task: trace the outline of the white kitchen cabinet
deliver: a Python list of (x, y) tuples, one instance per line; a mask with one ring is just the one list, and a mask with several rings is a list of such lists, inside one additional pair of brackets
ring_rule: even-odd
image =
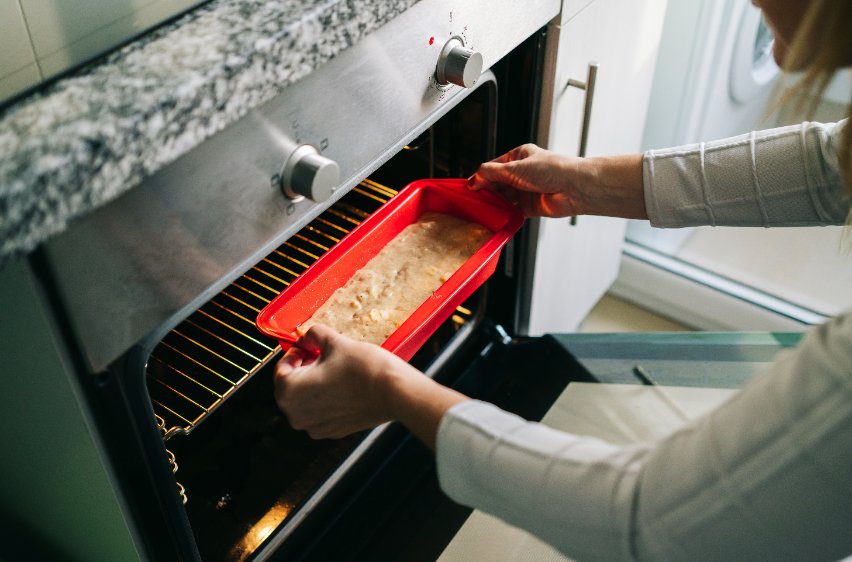
[(578, 14), (582, 10), (595, 0), (563, 0), (561, 13), (560, 22), (564, 24)]
[[(584, 110), (585, 92), (575, 87), (563, 88), (570, 79), (586, 82), (589, 63), (597, 62), (598, 69), (589, 127), (586, 156), (639, 152), (666, 4), (659, 0), (594, 0), (561, 25), (558, 51), (554, 102), (548, 148), (560, 153), (574, 155), (578, 153)], [(573, 331), (617, 277), (626, 220), (603, 217), (581, 216), (573, 226), (569, 219), (541, 219), (533, 285), (529, 333), (536, 336), (543, 333)]]

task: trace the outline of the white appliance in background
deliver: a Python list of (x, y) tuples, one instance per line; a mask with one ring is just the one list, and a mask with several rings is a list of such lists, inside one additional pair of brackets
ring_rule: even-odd
[[(642, 150), (662, 148), (729, 137), (770, 125), (768, 113), (780, 72), (772, 56), (772, 35), (757, 9), (747, 0), (688, 0), (670, 3), (667, 11), (642, 142)], [(628, 239), (668, 253), (676, 251), (694, 229), (652, 229), (645, 221), (631, 221), (628, 227)]]
[[(723, 138), (777, 125), (771, 115), (780, 73), (771, 55), (772, 37), (757, 9), (747, 0), (694, 0), (669, 4), (643, 139), (643, 149), (659, 148)], [(619, 275), (611, 293), (701, 330), (799, 330), (826, 319), (789, 287), (783, 287), (785, 274), (767, 260), (761, 271), (747, 272), (755, 252), (779, 245), (777, 239), (765, 240), (766, 236), (780, 236), (779, 230), (735, 229), (651, 229), (646, 222), (630, 221)], [(717, 259), (718, 255), (737, 256), (726, 265)], [(809, 268), (807, 259), (799, 264)]]

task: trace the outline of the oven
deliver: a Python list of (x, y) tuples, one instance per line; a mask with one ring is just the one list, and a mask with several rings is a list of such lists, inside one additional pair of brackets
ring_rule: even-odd
[[(91, 214), (29, 256), (32, 281), (46, 304), (54, 339), (73, 377), (74, 396), (89, 423), (115, 497), (139, 558), (161, 560), (334, 559), (430, 559), (462, 517), (437, 491), (429, 453), (394, 423), (340, 440), (315, 441), (289, 427), (272, 398), (272, 370), (281, 349), (254, 327), (257, 313), (325, 252), (408, 183), (421, 178), (467, 177), (484, 161), (519, 144), (546, 139), (558, 25), (547, 25), (560, 11), (559, 1), (539, 0), (518, 6), (477, 1), (422, 0), (385, 26), (108, 205)], [(456, 310), (410, 361), (442, 384), (456, 385), (471, 363), (489, 348), (523, 331), (528, 316), (537, 225), (531, 221), (505, 246), (495, 274)], [(451, 515), (433, 517), (439, 507)]]

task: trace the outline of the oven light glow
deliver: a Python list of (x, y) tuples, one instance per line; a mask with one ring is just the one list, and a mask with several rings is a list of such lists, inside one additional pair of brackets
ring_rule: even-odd
[(266, 539), (269, 535), (274, 530), (275, 526), (265, 526), (257, 531), (256, 536), (259, 543)]
[(275, 530), (286, 518), (292, 510), (293, 506), (288, 504), (278, 503), (271, 507), (245, 535), (242, 539), (231, 551), (231, 558), (242, 561), (248, 558)]

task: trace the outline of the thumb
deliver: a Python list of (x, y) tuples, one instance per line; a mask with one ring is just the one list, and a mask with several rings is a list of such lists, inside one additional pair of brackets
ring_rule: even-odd
[(276, 365), (275, 372), (276, 378), (288, 376), (301, 366), (305, 362), (304, 352), (300, 349), (294, 346), (289, 348)]
[(478, 190), (493, 184), (502, 184), (517, 188), (517, 174), (512, 172), (516, 167), (514, 163), (524, 160), (542, 149), (534, 144), (525, 144), (514, 148), (491, 161), (481, 164), (476, 173), (468, 179), (468, 188), (472, 190)]
[(290, 373), (301, 365), (302, 358), (298, 350), (292, 351), (297, 348), (291, 348), (281, 359), (277, 367), (277, 373), (280, 375), (286, 375)]
[(342, 336), (330, 327), (320, 324), (316, 324), (311, 327), (299, 341), (300, 346), (310, 350), (318, 350), (321, 355), (326, 355), (333, 350), (336, 343)]
[(508, 185), (512, 185), (512, 175), (509, 170), (508, 163), (487, 162), (480, 165), (479, 169), (468, 179), (467, 188), (473, 190), (478, 190), (499, 184)]

